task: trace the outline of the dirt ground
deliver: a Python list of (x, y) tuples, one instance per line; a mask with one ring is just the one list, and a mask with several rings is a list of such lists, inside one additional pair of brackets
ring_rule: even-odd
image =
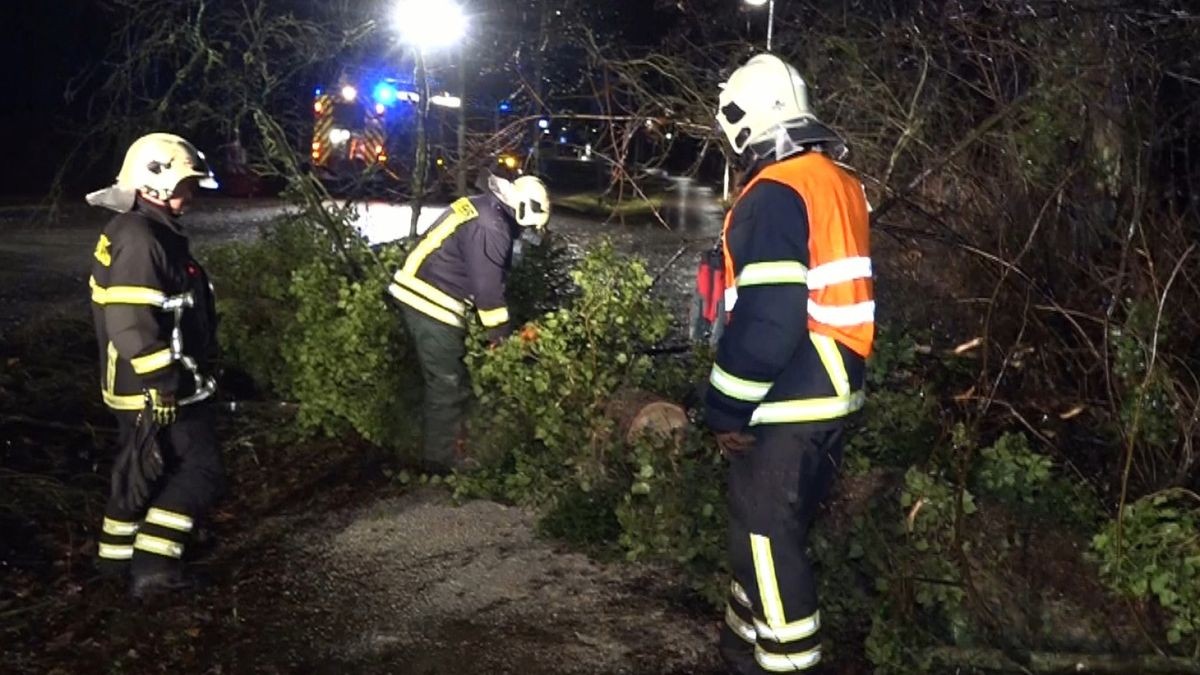
[[(51, 437), (72, 456), (47, 459), (67, 475), (62, 498), (95, 522), (24, 522), (0, 512), (0, 620), (0, 672), (49, 673), (305, 673), (346, 672), (435, 674), (486, 673), (718, 673), (713, 645), (721, 616), (699, 604), (668, 572), (643, 566), (597, 561), (535, 536), (534, 515), (485, 500), (454, 504), (446, 487), (392, 481), (387, 461), (367, 449), (317, 443), (282, 447), (268, 440), (260, 418), (232, 415), (223, 423), (234, 486), (197, 549), (197, 566), (211, 581), (202, 593), (161, 604), (135, 605), (120, 585), (96, 577), (89, 568), (105, 487), (95, 468), (108, 443), (102, 410), (67, 396), (61, 403), (66, 430), (40, 429), (6, 420), (0, 469), (10, 469), (10, 459), (28, 456), (39, 438)], [(104, 214), (74, 208), (50, 224), (37, 222), (34, 208), (0, 208), (0, 340), (35, 319), (86, 316), (88, 260)], [(280, 213), (269, 201), (206, 205), (189, 219), (197, 245), (252, 234), (254, 226)], [(619, 247), (648, 256), (653, 272), (681, 246), (680, 235), (563, 219), (563, 230), (573, 244), (584, 247), (598, 233), (613, 235)], [(685, 307), (691, 255), (677, 262), (661, 291), (676, 307)], [(702, 250), (714, 226), (708, 219), (690, 248)]]

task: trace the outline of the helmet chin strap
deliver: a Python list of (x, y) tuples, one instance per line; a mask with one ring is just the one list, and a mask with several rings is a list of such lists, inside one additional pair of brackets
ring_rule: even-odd
[(814, 118), (805, 117), (777, 125), (766, 137), (756, 142), (752, 142), (748, 147), (756, 160), (782, 161), (791, 157), (811, 151), (821, 152), (835, 160), (841, 160), (849, 153), (844, 140), (835, 132)]

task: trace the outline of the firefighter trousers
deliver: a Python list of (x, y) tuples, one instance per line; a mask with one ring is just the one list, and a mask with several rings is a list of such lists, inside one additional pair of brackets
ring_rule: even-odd
[[(180, 408), (175, 422), (160, 431), (158, 439), (164, 455), (165, 471), (154, 488), (147, 509), (136, 512), (125, 510), (110, 497), (102, 527), (98, 555), (99, 565), (104, 572), (121, 572), (127, 567), (134, 576), (179, 569), (185, 549), (197, 522), (224, 492), (226, 478), (215, 429), (215, 407), (210, 401)], [(134, 431), (138, 412), (117, 413), (120, 448)]]
[(730, 517), (728, 548), (732, 579), (719, 648), (727, 664), (737, 673), (813, 672), (820, 660), (820, 621), (814, 576), (806, 548), (808, 532), (820, 505), (832, 487), (842, 462), (845, 426), (841, 422), (756, 426), (754, 448), (731, 458), (728, 479), (728, 497)]
[(403, 315), (409, 334), (415, 345), (424, 381), (423, 418), (423, 460), (434, 468), (449, 470), (455, 466), (458, 443), (463, 434), (466, 415), (471, 398), (470, 382), (464, 359), (466, 352), (466, 330), (433, 319), (407, 306), (403, 306)]

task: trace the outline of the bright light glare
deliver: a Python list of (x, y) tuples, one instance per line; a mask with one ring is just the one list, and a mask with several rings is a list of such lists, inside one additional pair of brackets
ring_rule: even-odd
[(768, 0), (744, 0), (746, 4), (756, 7), (760, 7), (766, 4)]
[(549, 128), (550, 124), (549, 120), (545, 119), (540, 119), (538, 123), (539, 128), (545, 130)]
[(351, 135), (350, 131), (345, 129), (335, 128), (330, 131), (329, 136), (331, 142), (336, 145), (344, 143), (350, 139)]
[(397, 27), (404, 41), (424, 49), (450, 46), (456, 43), (466, 31), (467, 21), (460, 7), (450, 0), (398, 0), (394, 15)]
[(450, 108), (457, 108), (461, 107), (461, 100), (459, 97), (447, 95), (436, 95), (430, 97), (430, 103), (433, 105)]
[(385, 106), (389, 106), (396, 101), (398, 93), (396, 87), (387, 82), (382, 82), (377, 84), (373, 92), (374, 99), (377, 103)]
[(352, 102), (357, 98), (358, 92), (356, 88), (350, 85), (347, 85), (342, 88), (341, 93), (343, 99), (348, 102)]

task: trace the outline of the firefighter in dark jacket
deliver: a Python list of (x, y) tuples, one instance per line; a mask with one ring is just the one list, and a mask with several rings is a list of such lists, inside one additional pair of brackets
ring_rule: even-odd
[[(224, 486), (224, 472), (215, 434), (212, 396), (216, 390), (209, 357), (216, 346), (214, 300), (206, 274), (190, 253), (188, 238), (178, 219), (198, 189), (217, 187), (202, 153), (182, 137), (158, 132), (138, 139), (129, 148), (115, 185), (88, 195), (88, 202), (118, 212), (104, 229), (94, 249), (90, 290), (101, 365), (100, 387), (104, 404), (117, 416), (122, 454), (114, 471), (114, 488), (102, 525), (97, 559), (103, 572), (129, 572), (134, 597), (192, 587), (193, 579), (183, 571), (183, 558), (189, 537)], [(145, 483), (141, 499), (132, 499), (123, 488), (144, 463), (138, 457), (125, 464), (136, 429), (150, 429), (147, 448), (155, 452), (159, 470), (152, 476), (137, 475)]]
[(730, 514), (729, 557), (733, 575), (720, 647), (724, 659), (736, 673), (813, 671), (820, 660), (820, 616), (806, 541), (809, 528), (841, 465), (847, 418), (864, 406), (864, 362), (872, 350), (875, 308), (868, 232), (869, 210), (862, 184), (836, 161), (845, 153), (845, 143), (812, 113), (806, 83), (795, 69), (772, 55), (757, 55), (733, 73), (720, 92), (717, 119), (734, 151), (748, 162), (747, 181), (726, 220), (723, 234), (727, 309), (731, 317), (719, 343), (706, 397), (706, 420), (729, 459), (728, 492)]
[(550, 218), (550, 203), (546, 185), (535, 176), (522, 176), (512, 181), (497, 175), (486, 175), (486, 191), (480, 196), (459, 199), (429, 228), (396, 274), (388, 291), (401, 305), (405, 323), (416, 347), (424, 379), (423, 457), (427, 469), (440, 473), (463, 467), (463, 422), (471, 394), (468, 374), (464, 361), (467, 322), (476, 314), (494, 344), (512, 332), (505, 296), (507, 274), (512, 266), (514, 245), (524, 232), (537, 233), (544, 229)]

